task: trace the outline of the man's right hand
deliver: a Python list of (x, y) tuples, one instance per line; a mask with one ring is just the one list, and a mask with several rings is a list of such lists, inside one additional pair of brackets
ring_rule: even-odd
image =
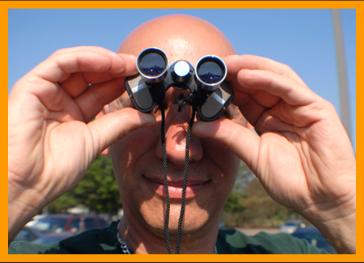
[(85, 171), (92, 161), (108, 146), (131, 130), (154, 122), (153, 116), (140, 113), (130, 107), (95, 118), (101, 111), (103, 107), (121, 95), (124, 90), (123, 84), (125, 77), (135, 74), (135, 58), (129, 55), (120, 54), (98, 47), (77, 47), (59, 50), (15, 83), (9, 98), (8, 111), (8, 184), (9, 242), (28, 220), (45, 205), (73, 187), (83, 176)]

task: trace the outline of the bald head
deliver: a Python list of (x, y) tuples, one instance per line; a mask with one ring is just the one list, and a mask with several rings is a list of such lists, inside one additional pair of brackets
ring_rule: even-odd
[(209, 54), (213, 54), (223, 57), (235, 53), (233, 47), (221, 31), (211, 24), (204, 20), (188, 15), (169, 15), (154, 19), (143, 24), (133, 31), (125, 40), (120, 47), (119, 52), (137, 55), (144, 49), (150, 47), (157, 47), (163, 50), (167, 55), (169, 63), (179, 59), (186, 59), (195, 64), (200, 57)]

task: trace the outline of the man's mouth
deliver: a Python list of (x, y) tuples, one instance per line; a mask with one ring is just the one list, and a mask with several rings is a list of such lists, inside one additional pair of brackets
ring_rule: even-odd
[[(186, 188), (186, 199), (190, 199), (195, 198), (199, 191), (201, 191), (209, 185), (213, 181), (210, 179), (204, 179), (206, 180), (200, 179), (190, 178), (187, 183)], [(183, 182), (183, 176), (177, 180), (168, 180), (168, 186), (169, 198), (175, 200), (182, 200)], [(152, 188), (156, 195), (161, 196), (159, 197), (165, 198), (166, 194), (164, 190), (164, 179), (157, 177), (148, 177), (144, 175), (142, 176), (146, 181)]]

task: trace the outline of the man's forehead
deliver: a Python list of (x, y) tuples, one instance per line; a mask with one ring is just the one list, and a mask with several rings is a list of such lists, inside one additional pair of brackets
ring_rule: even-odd
[(170, 15), (154, 19), (143, 24), (137, 28), (125, 39), (120, 48), (119, 52), (137, 55), (144, 49), (150, 47), (157, 47), (163, 50), (167, 55), (169, 63), (179, 59), (184, 59), (189, 60), (192, 64), (196, 63), (199, 58), (208, 54), (214, 54), (222, 57), (235, 53), (230, 43), (221, 31), (211, 24), (201, 19), (192, 16), (182, 15)]

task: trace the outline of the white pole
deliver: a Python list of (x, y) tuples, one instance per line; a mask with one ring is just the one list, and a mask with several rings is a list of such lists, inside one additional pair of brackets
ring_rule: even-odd
[(334, 30), (334, 34), (336, 50), (337, 70), (339, 86), (340, 102), (340, 107), (341, 119), (347, 131), (350, 138), (351, 138), (351, 123), (349, 103), (349, 99), (348, 84), (346, 63), (345, 52), (344, 39), (341, 24), (341, 20), (340, 13), (339, 9), (332, 9), (333, 24)]

